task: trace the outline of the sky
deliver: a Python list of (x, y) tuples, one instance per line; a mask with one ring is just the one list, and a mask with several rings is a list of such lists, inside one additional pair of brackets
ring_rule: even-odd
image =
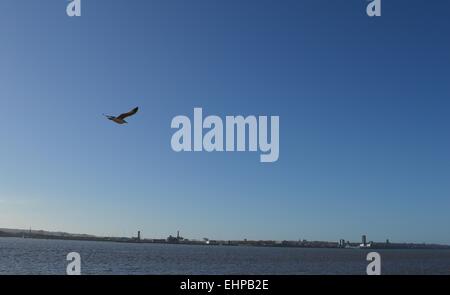
[[(299, 239), (336, 241), (340, 239), (359, 241), (362, 234), (375, 241), (450, 243), (448, 227), (450, 223), (450, 1), (382, 1), (382, 17), (370, 18), (366, 15), (367, 0), (288, 0), (284, 1), (160, 0), (82, 0), (82, 17), (69, 18), (66, 14), (67, 1), (57, 0), (30, 1), (1, 0), (0, 8), (0, 228), (30, 228), (112, 236), (133, 236), (140, 229), (144, 238), (164, 238), (178, 230), (186, 238), (295, 240)], [(194, 107), (202, 107), (204, 115), (280, 116), (280, 159), (274, 163), (259, 163), (259, 153), (176, 153), (171, 148), (171, 119), (179, 115), (193, 116)], [(124, 127), (105, 120), (101, 113), (118, 114), (137, 106), (141, 109)]]

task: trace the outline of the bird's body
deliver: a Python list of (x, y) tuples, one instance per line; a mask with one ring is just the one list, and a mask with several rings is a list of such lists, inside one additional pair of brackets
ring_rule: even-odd
[(108, 119), (118, 124), (124, 124), (128, 123), (128, 122), (122, 119), (112, 116), (107, 116)]
[(104, 116), (108, 118), (110, 120), (116, 123), (122, 125), (122, 124), (126, 124), (129, 122), (125, 121), (125, 118), (129, 117), (137, 113), (139, 109), (138, 107), (137, 107), (132, 110), (126, 113), (124, 113), (116, 117), (117, 116), (113, 116), (105, 115), (104, 113)]

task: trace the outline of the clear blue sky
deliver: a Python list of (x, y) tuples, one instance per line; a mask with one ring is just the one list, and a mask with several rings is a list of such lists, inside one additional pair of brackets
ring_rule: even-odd
[[(130, 236), (140, 229), (145, 237), (165, 237), (179, 229), (187, 238), (244, 239), (281, 239), (359, 240), (362, 233), (374, 240), (450, 243), (448, 227), (450, 223), (450, 1), (383, 1), (382, 18), (367, 18), (364, 0), (246, 1), (82, 0), (82, 18), (68, 18), (65, 13), (66, 0), (29, 1), (1, 0), (0, 8), (0, 227), (47, 229), (105, 235)], [(273, 164), (261, 164), (257, 153), (174, 153), (170, 146), (172, 117), (192, 114), (194, 107), (203, 107), (205, 115), (280, 115), (280, 160)], [(116, 125), (102, 118), (101, 113), (119, 113), (139, 105), (142, 111), (125, 126)]]

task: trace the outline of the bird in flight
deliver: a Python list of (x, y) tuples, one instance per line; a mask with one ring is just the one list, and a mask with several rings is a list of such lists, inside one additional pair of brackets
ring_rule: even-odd
[(129, 122), (125, 121), (125, 118), (132, 116), (138, 112), (139, 108), (137, 107), (132, 110), (126, 113), (121, 114), (118, 116), (112, 116), (103, 114), (105, 117), (114, 122), (118, 124), (126, 124)]

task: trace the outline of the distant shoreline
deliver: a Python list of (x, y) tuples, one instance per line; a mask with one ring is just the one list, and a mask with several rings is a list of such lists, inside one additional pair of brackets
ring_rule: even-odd
[(170, 237), (166, 239), (146, 239), (122, 237), (102, 237), (87, 235), (81, 235), (58, 232), (37, 231), (8, 229), (0, 229), (0, 238), (20, 238), (29, 239), (52, 240), (84, 241), (99, 242), (112, 242), (121, 243), (144, 244), (188, 245), (205, 246), (223, 246), (234, 247), (238, 246), (276, 248), (294, 248), (317, 249), (359, 249), (366, 250), (375, 249), (380, 250), (384, 249), (413, 250), (450, 250), (450, 245), (407, 243), (383, 243), (371, 242), (370, 246), (364, 247), (358, 243), (348, 242), (343, 248), (338, 242), (314, 241), (256, 241), (245, 240), (221, 241), (205, 240), (201, 241), (197, 240), (190, 240), (178, 237)]

